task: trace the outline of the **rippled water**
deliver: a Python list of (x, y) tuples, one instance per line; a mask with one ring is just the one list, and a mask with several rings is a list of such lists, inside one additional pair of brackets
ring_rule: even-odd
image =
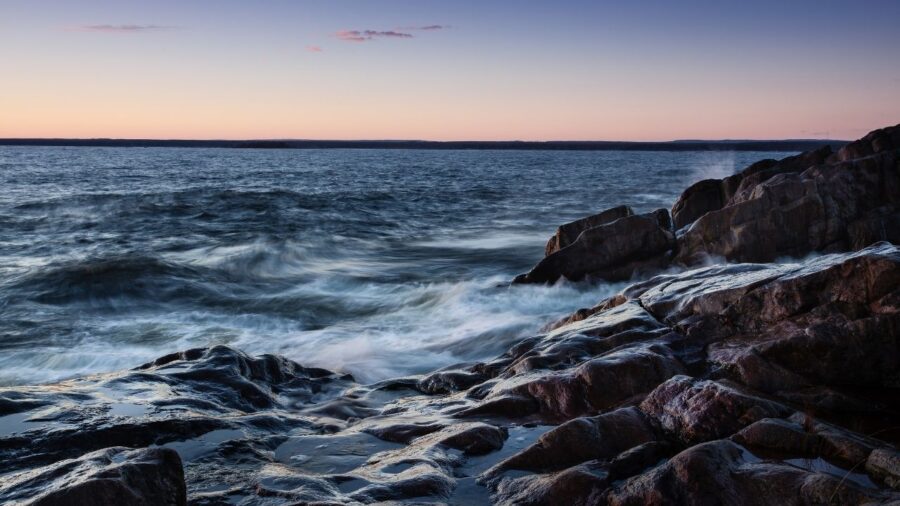
[(563, 283), (551, 287), (505, 286), (512, 276), (527, 269), (542, 256), (544, 244), (558, 224), (622, 203), (643, 211), (669, 206), (687, 184), (706, 177), (723, 177), (761, 158), (781, 158), (789, 153), (340, 150), (294, 150), (278, 151), (213, 149), (0, 147), (0, 384), (32, 383), (135, 366), (174, 350), (225, 342), (253, 353), (281, 353), (304, 364), (350, 372), (363, 381), (423, 372), (454, 363), (489, 358), (554, 318), (597, 301), (620, 286), (589, 286)]

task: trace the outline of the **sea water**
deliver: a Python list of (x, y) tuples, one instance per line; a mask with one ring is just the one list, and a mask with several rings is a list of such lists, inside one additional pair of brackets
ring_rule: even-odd
[(364, 382), (430, 371), (450, 364), (489, 359), (558, 317), (596, 303), (624, 285), (561, 283), (551, 286), (508, 286), (508, 281), (543, 257), (544, 245), (559, 224), (624, 203), (641, 212), (670, 207), (685, 186), (704, 178), (726, 176), (761, 158), (781, 158), (792, 153), (735, 152), (330, 150), (262, 150), (174, 148), (0, 147), (0, 385), (37, 383), (137, 366), (172, 351), (224, 343), (251, 353), (279, 353), (306, 365), (347, 372)]

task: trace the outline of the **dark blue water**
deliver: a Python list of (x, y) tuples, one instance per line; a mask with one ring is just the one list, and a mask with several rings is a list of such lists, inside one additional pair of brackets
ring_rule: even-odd
[(351, 372), (363, 381), (427, 371), (449, 364), (492, 357), (555, 317), (596, 302), (621, 286), (560, 284), (552, 287), (505, 286), (510, 277), (527, 269), (542, 256), (544, 244), (558, 224), (622, 203), (643, 211), (669, 206), (687, 184), (706, 177), (723, 177), (761, 158), (781, 158), (789, 153), (328, 150), (273, 151), (213, 149), (0, 147), (0, 384), (24, 384), (131, 367), (178, 349), (225, 342), (253, 353), (281, 353), (304, 364)]

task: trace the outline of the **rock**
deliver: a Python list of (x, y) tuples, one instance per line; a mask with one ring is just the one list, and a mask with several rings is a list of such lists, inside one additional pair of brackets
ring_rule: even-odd
[(587, 361), (562, 373), (541, 371), (518, 375), (495, 384), (482, 404), (494, 402), (498, 399), (513, 398), (533, 398), (537, 412), (551, 420), (565, 420), (596, 411), (609, 409), (632, 398), (645, 394), (667, 379), (684, 371), (681, 365), (663, 345), (625, 348)]
[(587, 277), (614, 281), (628, 279), (637, 273), (661, 268), (668, 264), (668, 254), (674, 247), (675, 241), (670, 218), (666, 210), (661, 209), (652, 213), (625, 217), (604, 225), (600, 225), (584, 230), (573, 243), (545, 257), (531, 271), (516, 278), (513, 283), (552, 283), (562, 278), (577, 282)]
[(625, 451), (656, 439), (656, 434), (648, 418), (635, 407), (620, 409), (594, 417), (573, 419), (542, 435), (535, 444), (501, 462), (486, 474), (490, 475), (500, 473), (507, 470), (554, 471), (596, 459), (610, 459)]
[[(560, 471), (516, 477), (504, 476), (496, 480), (492, 497), (493, 504), (526, 505), (552, 505), (561, 504), (586, 506), (605, 503), (605, 495), (611, 485), (618, 480), (632, 476), (643, 470), (654, 466), (669, 455), (667, 445), (654, 441), (639, 445), (627, 450), (611, 460), (597, 459), (578, 464)], [(592, 445), (596, 441), (584, 440), (583, 445)], [(610, 438), (615, 439), (615, 432), (608, 434)], [(570, 422), (560, 427), (566, 427)]]
[(785, 171), (771, 177), (745, 176), (735, 194), (718, 210), (710, 210), (701, 216), (679, 237), (678, 252), (674, 261), (683, 265), (696, 265), (711, 257), (719, 257), (738, 262), (770, 262), (782, 256), (801, 256), (814, 251), (846, 251), (900, 235), (899, 223), (889, 218), (896, 214), (900, 200), (900, 149), (884, 150), (865, 158), (814, 165), (801, 172)]
[(734, 504), (757, 505), (783, 504), (788, 505), (819, 504), (859, 504), (898, 500), (900, 495), (864, 487), (851, 480), (779, 462), (764, 461), (734, 442), (718, 440), (691, 447), (672, 458), (664, 464), (648, 472), (627, 480), (608, 494), (606, 503), (617, 506), (655, 504)]
[(879, 129), (871, 132), (861, 139), (849, 143), (840, 149), (836, 154), (831, 157), (830, 162), (839, 162), (863, 158), (886, 151), (900, 149), (900, 125)]
[(900, 304), (895, 295), (900, 284), (900, 255), (894, 246), (876, 245), (857, 254), (820, 258), (801, 269), (758, 286), (721, 311), (720, 332), (734, 336), (709, 346), (710, 360), (726, 369), (743, 383), (766, 392), (791, 390), (810, 385), (831, 386), (862, 385), (887, 388), (896, 385), (896, 372), (900, 364)]
[(186, 504), (186, 489), (181, 460), (175, 451), (161, 448), (132, 450), (117, 447), (96, 451), (75, 459), (65, 460), (40, 468), (16, 474), (5, 476), (0, 484), (0, 502), (11, 502), (33, 506), (105, 506), (115, 504), (125, 504), (137, 506), (180, 506)]
[(188, 387), (226, 407), (248, 412), (275, 406), (274, 396), (282, 389), (296, 400), (302, 401), (320, 393), (331, 385), (341, 382), (352, 382), (352, 377), (340, 377), (326, 370), (314, 368), (305, 368), (283, 357), (268, 355), (252, 358), (235, 349), (220, 345), (209, 348), (193, 349), (165, 356), (151, 363), (137, 367), (136, 371), (156, 372), (174, 380), (183, 388)]
[(445, 427), (436, 423), (398, 423), (394, 424), (381, 422), (376, 424), (363, 428), (362, 430), (382, 440), (392, 442), (408, 444), (415, 438), (436, 432)]
[(752, 423), (733, 436), (732, 440), (753, 450), (764, 450), (775, 451), (792, 455), (800, 455), (808, 457), (819, 456), (822, 452), (823, 439), (816, 434), (808, 430), (802, 425), (785, 419), (773, 418), (765, 418)]
[(497, 505), (538, 506), (561, 504), (576, 506), (588, 506), (602, 503), (603, 494), (610, 484), (606, 473), (589, 465), (583, 465), (570, 468), (557, 473), (525, 476), (520, 478), (501, 481), (492, 497), (492, 502)]
[(776, 161), (772, 160), (757, 162), (738, 174), (725, 178), (723, 182), (726, 188), (726, 198), (724, 204), (727, 205), (735, 201), (742, 200), (759, 184), (779, 174), (800, 173), (812, 167), (825, 163), (832, 154), (831, 146), (824, 146), (815, 150), (798, 154)]
[(731, 439), (750, 449), (763, 451), (767, 454), (774, 454), (812, 459), (821, 458), (836, 462), (848, 468), (856, 468), (868, 458), (873, 450), (884, 445), (875, 439), (862, 436), (836, 426), (817, 421), (808, 415), (802, 415), (798, 413), (787, 419), (763, 419), (752, 424), (734, 435)]
[(466, 390), (471, 387), (482, 382), (487, 379), (485, 376), (476, 372), (459, 370), (448, 370), (444, 371), (438, 371), (428, 375), (417, 382), (416, 388), (427, 394), (442, 394)]
[(723, 190), (723, 181), (718, 179), (708, 179), (697, 182), (684, 191), (675, 203), (671, 212), (675, 229), (680, 229), (708, 212), (717, 210), (722, 208), (727, 200)]
[(778, 161), (769, 159), (756, 162), (742, 171), (723, 179), (709, 179), (700, 181), (687, 188), (676, 201), (672, 209), (672, 217), (675, 228), (680, 229), (690, 224), (707, 213), (723, 208), (733, 199), (736, 194), (741, 193), (778, 174), (800, 172), (810, 167), (825, 162), (831, 154), (831, 147), (825, 146), (819, 149), (786, 158)]
[(867, 460), (865, 467), (868, 472), (876, 476), (889, 486), (900, 491), (900, 452), (890, 449), (882, 448), (872, 451)]
[(560, 226), (548, 242), (545, 249), (545, 257), (553, 253), (574, 243), (577, 239), (585, 230), (602, 225), (606, 225), (618, 219), (634, 215), (633, 210), (627, 206), (619, 206), (604, 211), (595, 215), (589, 216)]
[(507, 431), (492, 425), (478, 422), (470, 423), (455, 424), (420, 440), (419, 443), (428, 443), (433, 442), (462, 451), (467, 455), (482, 455), (500, 449), (507, 437)]
[(790, 414), (791, 410), (785, 406), (742, 392), (736, 388), (708, 380), (699, 380), (685, 376), (676, 376), (656, 388), (641, 404), (640, 409), (658, 423), (664, 431), (670, 434), (679, 441), (688, 444), (695, 444), (731, 435), (746, 426), (762, 418), (784, 416)]

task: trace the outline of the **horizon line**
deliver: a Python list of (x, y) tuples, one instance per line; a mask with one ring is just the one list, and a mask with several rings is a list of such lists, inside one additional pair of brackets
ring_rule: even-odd
[(58, 138), (0, 138), (0, 146), (40, 147), (157, 148), (240, 149), (272, 149), (293, 150), (316, 149), (366, 149), (379, 150), (396, 149), (440, 151), (461, 150), (548, 151), (636, 151), (677, 152), (700, 151), (731, 152), (803, 152), (828, 146), (835, 151), (850, 141), (836, 140), (802, 139), (772, 140), (683, 140), (661, 141), (439, 141), (407, 140), (332, 140), (268, 139), (244, 140), (135, 139), (93, 138), (88, 139)]
[(298, 138), (286, 137), (234, 138), (189, 138), (167, 137), (69, 137), (47, 136), (45, 137), (0, 137), (0, 142), (21, 141), (33, 142), (40, 141), (60, 141), (83, 142), (101, 141), (106, 142), (220, 142), (224, 143), (255, 142), (303, 142), (352, 143), (357, 142), (380, 143), (433, 143), (437, 144), (456, 143), (608, 143), (641, 144), (690, 143), (746, 143), (769, 142), (838, 142), (847, 143), (851, 140), (832, 138), (805, 138), (801, 137), (789, 138), (697, 138), (658, 140), (621, 140), (599, 139), (557, 139), (539, 140), (509, 139), (489, 140), (467, 139), (439, 140), (410, 138), (406, 139), (353, 138)]

